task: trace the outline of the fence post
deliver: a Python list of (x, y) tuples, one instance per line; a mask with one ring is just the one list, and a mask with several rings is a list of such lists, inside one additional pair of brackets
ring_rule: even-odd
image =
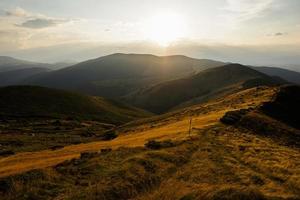
[(189, 129), (189, 137), (191, 135), (192, 125), (192, 116), (190, 112), (190, 116)]

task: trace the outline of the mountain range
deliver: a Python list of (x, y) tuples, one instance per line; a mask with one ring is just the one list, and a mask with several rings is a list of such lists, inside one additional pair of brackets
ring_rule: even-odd
[(129, 199), (141, 200), (160, 199), (201, 200), (248, 200), (276, 200), (299, 199), (300, 127), (299, 128), (300, 96), (299, 73), (279, 68), (249, 66), (236, 63), (227, 63), (211, 60), (191, 58), (179, 55), (169, 56), (158, 56), (143, 54), (113, 54), (98, 58), (58, 69), (52, 64), (34, 63), (0, 56), (0, 154), (0, 198), (9, 200), (38, 199), (101, 199), (106, 200)]
[(162, 113), (173, 109), (204, 102), (210, 99), (240, 90), (240, 89), (263, 85), (278, 85), (290, 82), (300, 84), (300, 73), (280, 68), (246, 66), (204, 59), (195, 59), (180, 55), (168, 56), (157, 56), (146, 54), (124, 54), (118, 53), (86, 61), (71, 66), (63, 67), (64, 63), (60, 65), (61, 69), (57, 69), (54, 65), (48, 64), (35, 63), (6, 57), (0, 57), (0, 86), (17, 85), (33, 85), (73, 91), (90, 95), (116, 99), (125, 101), (129, 104), (142, 108), (155, 113)]
[(59, 70), (43, 74), (33, 77), (25, 83), (50, 87), (64, 89), (73, 90), (90, 94), (113, 98), (117, 98), (128, 94), (146, 86), (174, 79), (180, 78), (194, 74), (202, 70), (223, 65), (224, 63), (216, 61), (194, 59), (183, 56), (176, 56), (160, 57), (151, 55), (131, 54), (114, 54), (112, 55), (106, 56), (80, 63), (76, 65)]

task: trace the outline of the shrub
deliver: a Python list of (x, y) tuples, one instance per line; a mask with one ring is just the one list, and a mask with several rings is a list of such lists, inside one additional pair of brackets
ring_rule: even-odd
[(267, 200), (267, 198), (260, 192), (256, 190), (251, 189), (233, 188), (226, 188), (224, 189), (218, 190), (209, 195), (208, 194), (209, 198), (206, 199), (217, 200)]
[(262, 179), (258, 176), (255, 175), (251, 177), (252, 182), (257, 185), (264, 185), (264, 180)]
[(49, 148), (54, 151), (54, 150), (63, 149), (65, 147), (62, 145), (56, 145)]
[(112, 149), (110, 148), (104, 148), (106, 149), (101, 149), (100, 152), (103, 153), (108, 153), (112, 151)]
[(81, 133), (81, 136), (86, 137), (92, 137), (96, 135), (93, 131), (92, 129), (87, 129), (85, 132)]
[(0, 151), (0, 156), (8, 156), (13, 155), (16, 153), (14, 151), (8, 150), (2, 150), (4, 151)]
[(92, 158), (98, 155), (98, 153), (96, 152), (82, 152), (80, 155), (80, 159), (85, 159)]
[(12, 188), (12, 181), (9, 179), (2, 179), (4, 180), (0, 180), (0, 192), (5, 193), (9, 192)]
[(163, 141), (159, 141), (152, 140), (148, 141), (145, 145), (146, 148), (151, 149), (158, 149), (165, 148), (174, 147), (175, 145), (171, 140)]
[(115, 130), (111, 130), (106, 132), (102, 135), (103, 140), (108, 141), (108, 140), (112, 140), (118, 137), (118, 136)]
[(62, 126), (62, 124), (60, 120), (55, 120), (52, 124), (55, 126)]

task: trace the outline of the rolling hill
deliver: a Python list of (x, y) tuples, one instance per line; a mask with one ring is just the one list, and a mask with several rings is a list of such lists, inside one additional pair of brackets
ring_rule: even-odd
[(84, 62), (59, 70), (47, 73), (40, 76), (36, 76), (24, 83), (62, 89), (71, 90), (93, 95), (97, 95), (107, 97), (120, 97), (134, 91), (150, 85), (155, 84), (169, 80), (185, 77), (196, 73), (199, 71), (214, 67), (223, 65), (225, 63), (209, 60), (205, 60), (189, 58), (184, 56), (172, 56), (160, 57), (152, 55), (136, 54), (113, 54)]
[(45, 68), (41, 68), (35, 67), (37, 68), (28, 68), (12, 70), (1, 72), (0, 73), (0, 86), (18, 85), (19, 84), (24, 81), (28, 78), (38, 74), (44, 73), (50, 71), (49, 69)]
[(254, 69), (258, 71), (266, 74), (270, 76), (276, 76), (281, 78), (285, 80), (290, 82), (291, 83), (298, 84), (299, 86), (300, 82), (300, 73), (295, 71), (290, 70), (281, 68), (269, 67), (254, 67)]
[(24, 60), (16, 59), (11, 57), (5, 56), (0, 56), (0, 86), (19, 85), (23, 85), (26, 80), (36, 76), (36, 75), (40, 75), (44, 73), (49, 72), (52, 70), (56, 70), (64, 68), (72, 65), (74, 64), (68, 63), (63, 63), (65, 62), (59, 63), (51, 64), (32, 62)]
[[(28, 197), (36, 199), (99, 199), (107, 200), (122, 199), (148, 200), (159, 199), (174, 199), (217, 200), (224, 199), (275, 200), (299, 199), (300, 170), (299, 165), (300, 160), (299, 143), (299, 131), (278, 120), (265, 112), (263, 108), (266, 102), (271, 103), (276, 112), (292, 103), (299, 110), (298, 100), (299, 96), (298, 89), (293, 87), (259, 87), (248, 89), (201, 104), (163, 115), (130, 123), (118, 128), (121, 136), (111, 141), (101, 141), (67, 146), (63, 149), (21, 153), (0, 159), (0, 191), (4, 199), (13, 200)], [(228, 115), (235, 119), (235, 125), (224, 123), (221, 119)], [(187, 131), (192, 117), (192, 129), (191, 134)], [(290, 101), (281, 101), (291, 97), (298, 97)]]
[(127, 106), (115, 101), (111, 101), (100, 97), (93, 97), (65, 91), (33, 86), (12, 86), (0, 88), (0, 114), (2, 118), (19, 118), (23, 119), (36, 118), (60, 118), (64, 119), (67, 118), (91, 120), (97, 120), (104, 123), (117, 124), (121, 124), (136, 119), (150, 116), (150, 114), (142, 110)]
[(206, 70), (192, 76), (163, 83), (144, 89), (129, 95), (124, 99), (127, 101), (138, 107), (140, 107), (155, 113), (163, 113), (177, 106), (184, 105), (182, 104), (190, 105), (202, 102), (240, 89), (253, 87), (261, 85), (275, 85), (284, 83), (284, 81), (276, 78), (273, 78), (243, 65), (235, 64), (230, 64), (228, 65)]
[(51, 66), (51, 64), (39, 63), (33, 62), (17, 59), (11, 57), (5, 56), (0, 56), (0, 72), (3, 72), (7, 71), (24, 69), (33, 68), (50, 68)]

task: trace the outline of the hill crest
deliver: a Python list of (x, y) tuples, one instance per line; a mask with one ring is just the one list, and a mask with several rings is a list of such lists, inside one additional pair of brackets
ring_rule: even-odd
[(34, 86), (11, 86), (0, 88), (0, 113), (3, 118), (29, 118), (33, 117), (66, 118), (74, 118), (100, 121), (113, 124), (121, 124), (136, 119), (151, 116), (151, 114), (144, 111), (143, 110), (128, 106), (119, 102), (109, 100), (99, 97), (88, 96), (66, 91)]

